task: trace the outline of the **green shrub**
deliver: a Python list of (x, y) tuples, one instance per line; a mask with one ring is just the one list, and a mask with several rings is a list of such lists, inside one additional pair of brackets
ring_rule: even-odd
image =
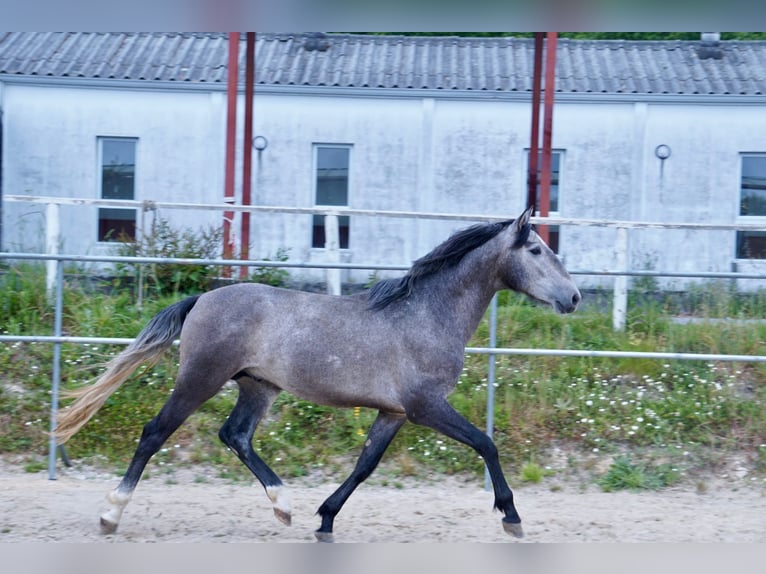
[[(135, 256), (167, 258), (220, 259), (222, 244), (222, 228), (211, 226), (197, 230), (173, 228), (167, 220), (158, 217), (153, 220), (151, 231), (134, 242), (124, 241), (117, 246), (117, 254), (124, 256)], [(196, 293), (208, 290), (219, 274), (217, 266), (198, 264), (139, 264), (145, 271), (145, 288), (155, 295), (179, 293)], [(133, 269), (138, 267), (131, 264), (117, 264), (118, 275), (134, 275)]]
[(520, 476), (521, 481), (535, 484), (540, 483), (547, 473), (540, 465), (535, 462), (531, 461), (524, 464), (521, 469)]
[(45, 265), (40, 263), (21, 263), (16, 265), (3, 265), (0, 269), (0, 322), (0, 332), (18, 334), (32, 334), (40, 331), (43, 326), (53, 325), (53, 308), (47, 296), (45, 285)]
[(652, 465), (644, 462), (633, 462), (628, 456), (621, 456), (616, 458), (608, 470), (599, 481), (599, 485), (607, 492), (626, 489), (631, 490), (657, 490), (675, 484), (680, 478), (680, 472), (669, 464)]
[[(252, 282), (265, 284), (273, 286), (285, 286), (289, 278), (289, 272), (285, 269), (281, 267), (263, 266), (257, 268), (251, 273), (250, 278)], [(288, 260), (289, 248), (278, 248), (273, 260), (269, 257), (263, 258), (263, 261), (272, 261), (285, 262)]]

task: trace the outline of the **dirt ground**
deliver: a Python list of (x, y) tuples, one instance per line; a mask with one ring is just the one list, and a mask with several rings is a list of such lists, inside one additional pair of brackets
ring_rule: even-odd
[[(0, 542), (316, 542), (313, 533), (320, 523), (315, 511), (338, 484), (318, 477), (286, 481), (293, 504), (293, 525), (283, 526), (273, 515), (270, 503), (259, 483), (231, 483), (215, 477), (214, 469), (180, 468), (169, 474), (156, 474), (141, 481), (116, 533), (104, 536), (99, 533), (98, 518), (106, 494), (118, 484), (118, 477), (81, 467), (59, 470), (57, 480), (49, 480), (46, 472), (28, 473), (8, 461), (0, 463)], [(711, 477), (700, 490), (699, 482), (655, 492), (604, 492), (595, 485), (585, 487), (547, 479), (535, 486), (514, 485), (517, 507), (522, 517), (526, 535), (522, 542), (766, 542), (766, 485), (742, 479)], [(335, 542), (515, 542), (501, 529), (500, 514), (492, 510), (492, 494), (485, 491), (481, 480), (440, 476), (425, 481), (406, 480), (391, 486), (370, 479), (354, 493), (335, 521)]]

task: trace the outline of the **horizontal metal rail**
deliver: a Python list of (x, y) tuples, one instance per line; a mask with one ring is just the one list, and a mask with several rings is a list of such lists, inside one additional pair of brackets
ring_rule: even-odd
[[(478, 214), (356, 209), (340, 207), (305, 207), (283, 206), (243, 205), (224, 203), (212, 203), (208, 204), (143, 200), (116, 200), (14, 195), (3, 195), (3, 201), (40, 204), (69, 205), (134, 208), (146, 210), (165, 209), (200, 210), (211, 210), (256, 213), (315, 214), (328, 214), (342, 216), (358, 216), (467, 221), (502, 221), (515, 216)], [(550, 217), (533, 217), (531, 221), (538, 224), (555, 225), (567, 225), (618, 228), (714, 230), (725, 231), (739, 230), (762, 231), (766, 229), (766, 217), (759, 222), (727, 224), (677, 222), (667, 223), (604, 219)]]
[[(752, 355), (740, 355), (700, 353), (623, 351), (602, 351), (582, 349), (555, 349), (521, 348), (466, 347), (465, 354), (506, 355), (548, 356), (577, 357), (654, 359), (667, 360), (746, 362), (766, 362), (766, 356)], [(80, 344), (128, 345), (133, 342), (134, 338), (111, 338), (64, 336), (18, 335), (0, 335), (0, 342)], [(179, 344), (177, 339), (174, 344)]]
[(39, 260), (67, 261), (83, 263), (101, 262), (114, 263), (143, 264), (173, 264), (227, 266), (239, 266), (330, 269), (334, 268), (349, 269), (394, 270), (407, 270), (411, 266), (401, 265), (386, 265), (365, 263), (317, 262), (310, 263), (282, 261), (227, 259), (219, 258), (209, 259), (158, 257), (124, 256), (55, 254), (12, 252), (0, 252), (0, 259)]
[(541, 356), (586, 357), (611, 358), (626, 358), (672, 360), (709, 361), (755, 362), (766, 362), (766, 356), (752, 355), (738, 355), (694, 353), (622, 351), (602, 351), (582, 349), (551, 349), (517, 348), (466, 347), (466, 353), (494, 355), (518, 355)]
[[(9, 259), (47, 261), (67, 261), (83, 263), (97, 262), (139, 264), (178, 264), (224, 266), (239, 266), (291, 268), (390, 270), (407, 270), (411, 267), (407, 265), (386, 265), (371, 263), (315, 262), (309, 263), (284, 261), (223, 259), (219, 258), (209, 259), (159, 257), (124, 256), (55, 254), (16, 252), (0, 252), (0, 259)], [(569, 274), (574, 275), (660, 277), (750, 279), (766, 279), (766, 273), (710, 272), (689, 272), (642, 270), (587, 270), (569, 269)]]
[(116, 345), (128, 345), (135, 340), (132, 338), (113, 338), (91, 337), (67, 336), (18, 335), (0, 335), (0, 342), (43, 343), (95, 344)]

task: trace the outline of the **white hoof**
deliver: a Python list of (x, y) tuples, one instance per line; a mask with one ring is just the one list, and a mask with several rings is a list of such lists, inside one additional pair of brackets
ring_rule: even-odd
[(106, 496), (110, 508), (100, 516), (100, 525), (102, 534), (110, 534), (116, 531), (125, 507), (131, 499), (132, 493), (126, 493), (120, 492), (117, 488)]
[(102, 516), (100, 519), (100, 527), (102, 535), (107, 535), (112, 534), (116, 531), (118, 524), (110, 521)]
[(291, 502), (285, 490), (282, 486), (270, 486), (266, 488), (266, 492), (273, 505), (274, 514), (281, 522), (289, 526), (291, 525)]

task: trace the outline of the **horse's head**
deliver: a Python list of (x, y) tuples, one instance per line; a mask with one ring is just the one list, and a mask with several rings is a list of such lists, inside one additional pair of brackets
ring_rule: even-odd
[(576, 309), (581, 299), (581, 293), (557, 256), (531, 227), (530, 223), (533, 207), (530, 207), (508, 227), (510, 247), (505, 250), (505, 256), (501, 266), (501, 277), (506, 287), (525, 294), (534, 299), (550, 305), (559, 313), (571, 313)]

